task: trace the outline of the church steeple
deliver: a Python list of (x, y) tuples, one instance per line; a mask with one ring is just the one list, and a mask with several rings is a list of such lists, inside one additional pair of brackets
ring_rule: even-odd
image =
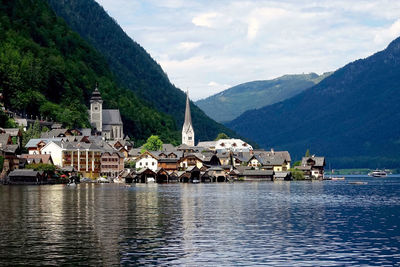
[(96, 84), (96, 87), (92, 94), (92, 96), (90, 100), (90, 121), (93, 126), (99, 131), (101, 132), (102, 130), (102, 105), (103, 101), (101, 97), (101, 95)]
[(191, 114), (190, 109), (190, 103), (188, 93), (188, 91), (187, 90), (186, 97), (186, 101), (185, 120), (183, 125), (182, 134), (182, 144), (185, 144), (189, 146), (194, 146), (194, 130), (192, 124)]

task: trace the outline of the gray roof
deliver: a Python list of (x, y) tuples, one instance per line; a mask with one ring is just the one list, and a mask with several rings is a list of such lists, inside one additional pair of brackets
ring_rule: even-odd
[(301, 164), (302, 166), (306, 166), (308, 165), (307, 162), (308, 161), (311, 159), (311, 160), (315, 161), (315, 165), (313, 166), (318, 167), (323, 167), (325, 164), (325, 157), (317, 157), (313, 156), (311, 157), (303, 157), (302, 160)]
[(18, 145), (14, 144), (16, 145), (12, 144), (14, 145), (6, 145), (6, 147), (1, 149), (3, 150), (3, 151), (7, 153), (11, 153), (15, 154), (17, 149), (18, 149)]
[(18, 128), (5, 128), (3, 129), (5, 133), (10, 134), (12, 136), (18, 136), (19, 132), (20, 134), (20, 129)]
[(289, 172), (275, 172), (275, 177), (278, 178), (286, 178), (289, 174)]
[(24, 146), (27, 148), (32, 148), (32, 147), (36, 148), (37, 144), (42, 141), (47, 144), (48, 143), (51, 141), (60, 141), (63, 139), (61, 138), (43, 138), (39, 139), (30, 139), (26, 145)]
[(179, 158), (159, 158), (158, 161), (160, 163), (175, 163), (179, 161)]
[(16, 170), (12, 170), (14, 171), (10, 172), (9, 177), (36, 177), (40, 172), (32, 170), (33, 169), (18, 169)]
[(163, 144), (162, 149), (162, 151), (169, 151), (167, 152), (171, 151), (175, 151), (176, 150), (175, 146), (174, 146), (171, 144)]
[(130, 155), (128, 156), (139, 156), (141, 153), (141, 149), (139, 148), (133, 148), (135, 149), (131, 149), (128, 154)]
[(122, 124), (121, 116), (120, 115), (120, 111), (117, 109), (103, 109), (102, 112), (102, 118), (103, 128), (108, 125), (118, 125)]
[(47, 132), (45, 132), (41, 134), (41, 138), (50, 138), (59, 137), (61, 135), (65, 135), (65, 133), (69, 130), (67, 129), (53, 129)]
[(188, 93), (187, 91), (186, 103), (185, 116), (185, 118), (182, 132), (188, 132), (189, 130), (193, 130), (191, 115), (190, 107), (190, 103)]
[(9, 137), (10, 139), (10, 134), (6, 133), (4, 134), (0, 134), (0, 144), (2, 148), (6, 147), (6, 146), (8, 143)]
[(274, 173), (274, 171), (270, 170), (244, 170), (243, 175), (246, 176), (264, 176), (262, 175), (268, 176), (272, 176)]
[(79, 130), (82, 134), (84, 136), (91, 136), (92, 133), (92, 129), (90, 128), (82, 128), (84, 129), (79, 129)]

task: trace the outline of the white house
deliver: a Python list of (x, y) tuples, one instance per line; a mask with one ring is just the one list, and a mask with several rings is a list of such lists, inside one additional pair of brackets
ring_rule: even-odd
[(240, 139), (221, 139), (217, 141), (216, 140), (215, 149), (217, 152), (222, 151), (242, 152), (249, 152), (253, 150), (253, 147), (247, 143)]
[(49, 141), (41, 150), (41, 154), (50, 154), (52, 158), (54, 165), (61, 167), (62, 167), (62, 151), (64, 150), (63, 147), (64, 145), (62, 141)]
[(149, 152), (147, 151), (143, 153), (136, 159), (136, 167), (137, 171), (139, 169), (148, 168), (155, 172), (157, 171), (158, 165), (158, 158)]

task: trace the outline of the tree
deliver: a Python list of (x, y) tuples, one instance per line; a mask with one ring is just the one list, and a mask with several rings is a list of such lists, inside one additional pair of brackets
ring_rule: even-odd
[(229, 137), (224, 133), (219, 133), (215, 140), (216, 141), (220, 140), (221, 139), (229, 139)]
[(56, 168), (54, 165), (50, 164), (39, 163), (37, 164), (30, 164), (26, 165), (25, 169), (34, 169), (36, 171), (41, 171), (54, 172)]
[(143, 146), (144, 150), (153, 151), (158, 151), (162, 149), (163, 143), (160, 138), (156, 135), (151, 135), (147, 140), (145, 144)]
[(291, 173), (294, 180), (302, 180), (306, 179), (304, 177), (304, 173), (300, 170), (292, 168), (292, 169), (289, 170)]
[(293, 167), (298, 166), (302, 165), (301, 164), (301, 161), (296, 161), (295, 163), (294, 161)]
[(310, 157), (310, 151), (308, 148), (305, 154), (305, 157)]

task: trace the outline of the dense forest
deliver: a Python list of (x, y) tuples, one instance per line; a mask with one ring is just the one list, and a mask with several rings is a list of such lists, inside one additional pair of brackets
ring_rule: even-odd
[(72, 31), (62, 19), (57, 17), (45, 1), (39, 0), (18, 0), (12, 1), (0, 0), (0, 90), (3, 94), (6, 108), (19, 112), (35, 116), (39, 115), (61, 122), (67, 127), (89, 127), (87, 110), (91, 93), (98, 82), (104, 101), (105, 108), (120, 108), (127, 135), (140, 142), (145, 140), (152, 134), (158, 134), (164, 142), (178, 143), (180, 136), (173, 118), (146, 105), (131, 90), (125, 89), (117, 84), (105, 58), (100, 54), (76, 33)]
[[(112, 71), (123, 86), (133, 91), (139, 97), (149, 103), (156, 109), (161, 112), (171, 115), (174, 119), (179, 130), (183, 124), (185, 105), (185, 93), (171, 84), (167, 76), (159, 65), (138, 43), (134, 42), (106, 12), (100, 5), (93, 0), (47, 0), (57, 14), (65, 19), (69, 26), (91, 44), (100, 52), (104, 55)], [(211, 119), (200, 109), (191, 102), (191, 112), (197, 140), (213, 140), (219, 132), (224, 132), (233, 137), (238, 137), (236, 133)]]
[(332, 73), (325, 73), (322, 75), (318, 75), (314, 73), (309, 74), (285, 75), (275, 79), (269, 80), (262, 80), (243, 83), (225, 90), (217, 94), (198, 101), (196, 103), (206, 114), (215, 120), (221, 122), (227, 122), (234, 119), (246, 111), (259, 108), (279, 102), (292, 97), (297, 94), (313, 86)]
[(240, 133), (253, 139), (265, 148), (272, 147), (276, 149), (286, 149), (290, 151), (293, 158), (299, 158), (308, 147), (312, 153), (328, 156), (333, 168), (355, 168), (359, 167), (380, 168), (400, 168), (400, 92), (400, 37), (391, 43), (386, 49), (365, 59), (355, 61), (338, 70), (315, 86), (288, 100), (256, 110), (248, 111), (227, 125)]

